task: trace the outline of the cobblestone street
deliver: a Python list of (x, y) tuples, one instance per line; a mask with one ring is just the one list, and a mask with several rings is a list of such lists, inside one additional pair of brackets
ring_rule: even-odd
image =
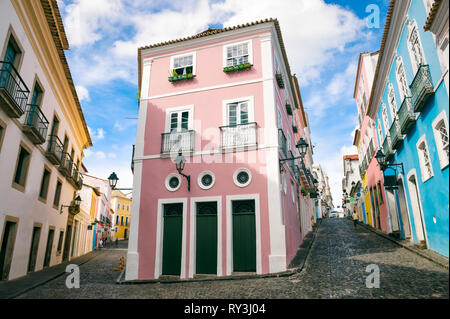
[[(119, 257), (126, 255), (126, 249), (105, 249), (97, 256), (80, 267), (80, 289), (68, 289), (65, 285), (66, 275), (61, 276), (18, 297), (19, 298), (189, 298), (340, 298), (448, 298), (449, 275), (448, 270), (401, 247), (359, 226), (355, 230), (351, 221), (346, 219), (333, 218), (323, 220), (319, 228), (304, 269), (299, 273), (288, 277), (239, 280), (222, 280), (218, 281), (121, 285), (115, 284), (120, 272), (114, 270), (117, 266)], [(380, 270), (380, 288), (366, 289), (366, 267), (371, 264), (376, 264)]]

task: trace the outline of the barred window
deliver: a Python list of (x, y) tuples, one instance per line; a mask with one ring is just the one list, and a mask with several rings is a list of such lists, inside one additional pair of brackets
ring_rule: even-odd
[(425, 181), (432, 177), (433, 176), (433, 172), (431, 164), (430, 157), (427, 145), (426, 144), (425, 139), (423, 136), (423, 140), (419, 142), (417, 149), (418, 149), (420, 163), (422, 175), (422, 180)]

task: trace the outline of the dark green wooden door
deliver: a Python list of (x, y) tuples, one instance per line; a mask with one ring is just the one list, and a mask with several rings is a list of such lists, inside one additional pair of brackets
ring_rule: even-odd
[(201, 203), (197, 203), (197, 214), (196, 219), (197, 223), (196, 236), (196, 274), (217, 274), (217, 202), (203, 202)]
[(183, 203), (178, 203), (174, 204), (164, 204), (164, 222), (163, 245), (162, 275), (180, 275), (181, 266), (182, 244), (182, 219)]
[(255, 204), (254, 200), (248, 200), (244, 201), (232, 201), (233, 237), (233, 268), (234, 272), (256, 272), (256, 235), (255, 212)]
[(29, 255), (28, 272), (33, 272), (35, 269), (36, 262), (38, 251), (41, 227), (34, 227), (33, 229), (31, 246)]

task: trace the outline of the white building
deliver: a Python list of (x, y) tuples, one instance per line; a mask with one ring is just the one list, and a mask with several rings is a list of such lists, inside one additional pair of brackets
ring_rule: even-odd
[(80, 226), (73, 219), (79, 210), (74, 201), (82, 183), (80, 168), (84, 150), (92, 144), (66, 60), (64, 51), (69, 48), (56, 1), (50, 0), (12, 0), (0, 2), (0, 226), (0, 280), (10, 280), (58, 263), (71, 258), (75, 240), (73, 229)]
[(351, 215), (354, 211), (358, 200), (357, 196), (359, 188), (361, 185), (361, 180), (359, 170), (359, 157), (356, 153), (356, 155), (343, 155), (343, 162), (344, 176), (342, 184), (344, 196), (347, 200), (344, 204), (344, 213)]

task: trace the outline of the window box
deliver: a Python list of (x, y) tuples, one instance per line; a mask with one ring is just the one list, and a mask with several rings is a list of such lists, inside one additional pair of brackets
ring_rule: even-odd
[(285, 88), (284, 84), (283, 75), (280, 73), (276, 73), (276, 80), (279, 87), (280, 88)]
[(286, 104), (286, 108), (287, 114), (292, 116), (293, 115), (292, 108), (290, 104)]
[(191, 73), (189, 73), (187, 74), (175, 76), (170, 76), (169, 79), (170, 82), (175, 82), (185, 80), (190, 80), (194, 78), (196, 76)]
[(302, 187), (301, 192), (302, 195), (305, 196), (307, 195), (307, 193), (306, 189)]
[(227, 73), (238, 71), (246, 70), (250, 69), (253, 65), (250, 63), (244, 63), (239, 65), (233, 66), (228, 66), (223, 68), (223, 70), (226, 74)]
[(296, 133), (298, 133), (298, 130), (296, 126), (295, 125), (291, 128), (293, 128), (293, 132)]

